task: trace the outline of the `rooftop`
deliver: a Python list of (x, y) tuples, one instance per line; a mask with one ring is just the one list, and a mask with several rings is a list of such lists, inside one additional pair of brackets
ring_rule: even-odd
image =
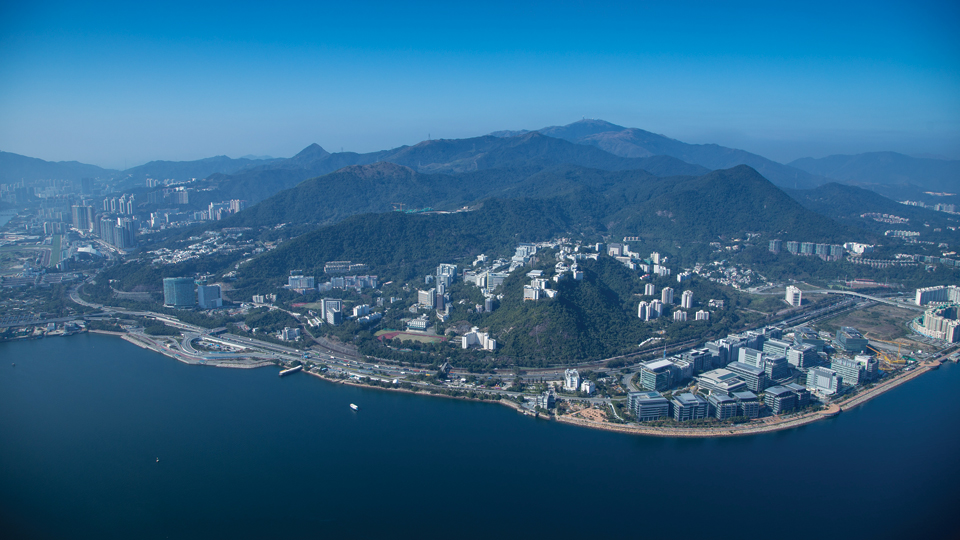
[(690, 393), (684, 393), (674, 396), (674, 401), (679, 403), (682, 405), (695, 405), (700, 404), (706, 401), (702, 398)]
[(656, 361), (652, 362), (645, 365), (643, 367), (651, 371), (657, 371), (668, 368), (674, 364), (671, 360), (663, 359)]
[(769, 394), (777, 396), (781, 396), (787, 394), (793, 393), (793, 390), (784, 386), (775, 386), (766, 389), (765, 392)]

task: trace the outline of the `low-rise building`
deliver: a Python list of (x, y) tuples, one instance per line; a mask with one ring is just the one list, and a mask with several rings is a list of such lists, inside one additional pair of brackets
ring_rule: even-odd
[(790, 342), (779, 339), (769, 339), (764, 342), (762, 352), (771, 356), (786, 356), (788, 350), (794, 345)]
[(640, 376), (640, 380), (641, 386), (645, 389), (653, 391), (663, 391), (672, 387), (678, 378), (674, 364), (669, 360), (664, 359), (651, 362), (641, 367)]
[(804, 386), (794, 383), (790, 383), (782, 385), (794, 392), (797, 397), (796, 407), (799, 409), (806, 407), (810, 401), (810, 392)]
[(862, 371), (861, 364), (851, 359), (838, 357), (834, 357), (831, 361), (830, 368), (838, 374), (842, 380), (842, 384), (850, 386), (856, 386), (862, 382)]
[(727, 369), (734, 373), (746, 383), (748, 389), (754, 392), (761, 392), (765, 389), (767, 380), (766, 374), (764, 370), (741, 362), (732, 362), (727, 365)]
[(797, 368), (802, 368), (806, 369), (819, 363), (819, 356), (816, 349), (813, 345), (804, 345), (800, 346), (794, 345), (787, 350), (786, 354), (788, 363)]
[(789, 364), (784, 356), (778, 356), (774, 357), (764, 357), (764, 370), (767, 376), (768, 380), (779, 380), (788, 377), (790, 374), (790, 369)]
[(728, 394), (722, 393), (712, 393), (708, 398), (709, 410), (709, 414), (721, 421), (738, 416), (738, 404), (736, 400)]
[(481, 349), (492, 351), (497, 349), (497, 341), (489, 336), (489, 334), (485, 332), (480, 332), (478, 327), (473, 327), (470, 332), (464, 334), (461, 338), (461, 345), (463, 349), (466, 349), (473, 345), (478, 345)]
[(797, 404), (797, 395), (790, 389), (784, 386), (775, 386), (765, 390), (764, 395), (764, 402), (771, 410), (771, 414), (778, 415), (790, 411), (796, 408)]
[(832, 395), (838, 392), (842, 383), (840, 375), (836, 371), (818, 366), (816, 366), (807, 371), (806, 386), (809, 391), (825, 395)]
[(649, 392), (630, 392), (628, 398), (628, 406), (635, 415), (639, 421), (651, 421), (670, 416), (670, 402), (658, 392), (653, 391)]
[(700, 389), (709, 393), (709, 395), (718, 394), (728, 395), (738, 391), (746, 390), (748, 385), (734, 373), (728, 369), (720, 368), (703, 373), (697, 377), (698, 385)]
[(689, 393), (682, 393), (674, 397), (671, 401), (674, 419), (679, 422), (706, 418), (708, 413), (708, 402), (702, 397)]
[(837, 331), (836, 340), (838, 345), (844, 350), (848, 352), (862, 352), (866, 350), (868, 342), (859, 331), (851, 327), (842, 327)]
[(801, 347), (804, 345), (811, 345), (815, 348), (817, 352), (823, 352), (824, 342), (816, 331), (808, 327), (801, 327), (794, 330), (794, 342), (796, 346)]
[(736, 400), (738, 407), (738, 412), (739, 416), (747, 418), (755, 418), (759, 417), (760, 403), (757, 395), (749, 391), (743, 391), (741, 392), (734, 392), (731, 396)]

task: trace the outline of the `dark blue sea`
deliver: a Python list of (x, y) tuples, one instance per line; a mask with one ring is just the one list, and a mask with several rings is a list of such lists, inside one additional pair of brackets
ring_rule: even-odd
[(960, 391), (960, 366), (946, 365), (836, 418), (789, 431), (734, 439), (684, 440), (628, 436), (531, 419), (502, 406), (354, 388), (328, 383), (302, 373), (279, 379), (276, 369), (238, 370), (184, 365), (111, 336), (82, 335), (0, 344), (0, 538), (176, 538), (704, 538), (955, 538), (960, 530)]

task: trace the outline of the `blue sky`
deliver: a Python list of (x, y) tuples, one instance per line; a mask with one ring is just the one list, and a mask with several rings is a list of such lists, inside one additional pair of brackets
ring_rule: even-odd
[(221, 154), (290, 156), (314, 141), (330, 150), (374, 151), (433, 138), (475, 136), (502, 129), (534, 129), (589, 117), (661, 133), (688, 142), (721, 144), (750, 150), (783, 162), (799, 157), (881, 150), (960, 157), (960, 2), (807, 3), (786, 8), (768, 3), (668, 2), (623, 4), (574, 2), (526, 3), (458, 3), (446, 1), (405, 4), (394, 2), (229, 4), (143, 6), (132, 3), (1, 3), (0, 15), (0, 149), (50, 160), (76, 160), (119, 169), (155, 159), (186, 160)]

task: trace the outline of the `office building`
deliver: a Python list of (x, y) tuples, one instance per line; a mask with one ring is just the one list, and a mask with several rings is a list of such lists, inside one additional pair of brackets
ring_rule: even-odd
[(760, 403), (757, 395), (749, 391), (733, 392), (731, 395), (736, 401), (738, 406), (738, 415), (747, 418), (755, 418), (759, 417)]
[(746, 383), (748, 389), (754, 392), (760, 392), (764, 390), (766, 386), (767, 378), (764, 369), (740, 362), (731, 362), (726, 366), (728, 370), (734, 373)]
[(789, 377), (790, 373), (790, 366), (785, 356), (766, 356), (765, 354), (763, 362), (763, 367), (768, 380), (780, 380)]
[(807, 368), (819, 364), (819, 356), (814, 346), (810, 345), (797, 346), (793, 345), (787, 350), (786, 355), (789, 364), (797, 368)]
[(797, 395), (791, 390), (783, 386), (775, 386), (765, 390), (764, 395), (764, 403), (770, 408), (773, 415), (779, 415), (784, 412), (788, 412), (796, 408), (797, 402)]
[(664, 359), (651, 362), (641, 367), (640, 376), (640, 380), (641, 386), (645, 389), (653, 391), (665, 391), (672, 387), (679, 379), (679, 373), (674, 364), (669, 360)]
[(681, 300), (681, 307), (684, 309), (692, 309), (693, 295), (692, 291), (687, 290), (682, 293)]
[(820, 338), (819, 333), (808, 327), (801, 327), (794, 330), (794, 342), (796, 346), (811, 345), (815, 348), (817, 352), (822, 352), (824, 347), (824, 340)]
[(163, 278), (164, 301), (164, 305), (168, 307), (181, 308), (194, 307), (196, 298), (194, 290), (194, 280), (190, 278), (181, 277), (183, 278)]
[(876, 379), (879, 375), (879, 362), (875, 357), (867, 355), (858, 355), (853, 359), (861, 366), (861, 376), (863, 381), (871, 381)]
[(628, 406), (639, 421), (653, 421), (670, 416), (670, 402), (658, 392), (652, 391), (649, 392), (630, 392), (628, 398)]
[(682, 393), (672, 398), (671, 403), (673, 410), (673, 416), (676, 421), (680, 422), (692, 420), (697, 420), (706, 418), (708, 414), (708, 402), (700, 396), (689, 393)]
[(201, 309), (212, 309), (222, 307), (222, 302), (221, 289), (220, 285), (207, 285), (206, 282), (197, 282), (197, 294), (198, 304)]
[(578, 370), (574, 369), (566, 369), (564, 373), (564, 390), (576, 392), (579, 389), (581, 380)]
[(860, 363), (854, 360), (845, 358), (833, 357), (831, 361), (830, 369), (836, 372), (841, 378), (842, 384), (850, 386), (855, 386), (864, 382), (863, 373), (863, 369)]
[(786, 287), (785, 299), (788, 304), (792, 306), (801, 306), (802, 302), (802, 291), (798, 288), (792, 285)]
[(786, 356), (789, 349), (793, 346), (790, 342), (779, 339), (769, 339), (764, 342), (763, 349), (763, 353), (770, 356)]
[(300, 338), (301, 333), (299, 328), (293, 328), (285, 327), (281, 332), (281, 339), (285, 341), (294, 341)]
[(787, 388), (795, 393), (797, 397), (796, 407), (799, 409), (806, 407), (810, 401), (810, 393), (808, 389), (801, 385), (794, 383), (783, 384), (783, 387)]
[(709, 414), (719, 420), (724, 420), (738, 416), (738, 405), (736, 400), (729, 395), (724, 393), (711, 393), (707, 399), (709, 407)]
[(746, 383), (733, 372), (724, 368), (719, 368), (701, 374), (697, 377), (698, 387), (712, 395), (716, 393), (723, 394), (731, 394), (738, 391), (747, 390)]
[(859, 331), (851, 327), (842, 327), (837, 331), (836, 340), (839, 346), (844, 350), (848, 352), (865, 352), (868, 342)]
[(807, 371), (806, 388), (811, 391), (825, 395), (832, 395), (837, 393), (840, 389), (842, 383), (840, 375), (834, 370), (816, 366)]
[(661, 302), (664, 304), (673, 304), (673, 296), (674, 290), (670, 287), (665, 287), (661, 293)]
[(711, 351), (706, 348), (689, 350), (681, 354), (682, 359), (692, 364), (694, 373), (701, 373), (713, 369), (716, 362), (716, 359)]
[(738, 362), (763, 369), (764, 354), (760, 351), (749, 347), (744, 347), (739, 350)]

